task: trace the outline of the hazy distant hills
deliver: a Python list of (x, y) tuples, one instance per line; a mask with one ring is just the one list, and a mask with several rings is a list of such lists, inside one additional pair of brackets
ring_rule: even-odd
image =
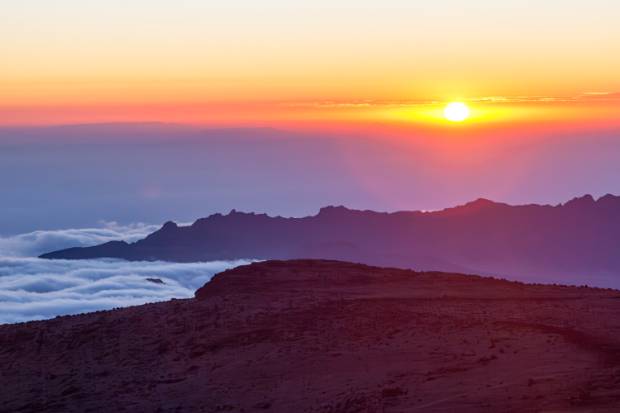
[(300, 218), (287, 218), (232, 211), (227, 215), (215, 214), (198, 220), (190, 226), (179, 226), (169, 221), (159, 230), (136, 243), (112, 242), (85, 248), (72, 248), (44, 254), (41, 258), (60, 259), (79, 259), (109, 257), (135, 260), (203, 261), (245, 258), (266, 259), (316, 258), (346, 260), (375, 265), (504, 275), (533, 280), (587, 283), (593, 279), (613, 279), (620, 271), (620, 197), (608, 195), (595, 200), (590, 194), (559, 205), (529, 205), (513, 206), (481, 199), (456, 207), (434, 212), (409, 211), (389, 213), (353, 210), (342, 207), (323, 207), (317, 215)]

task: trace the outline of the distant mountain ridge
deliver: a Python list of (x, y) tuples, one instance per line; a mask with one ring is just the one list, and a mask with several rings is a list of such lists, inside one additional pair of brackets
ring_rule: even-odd
[(199, 219), (189, 226), (179, 226), (173, 222), (167, 222), (157, 231), (134, 243), (115, 241), (91, 247), (66, 249), (43, 254), (41, 258), (56, 259), (119, 258), (129, 260), (162, 260), (186, 262), (248, 258), (267, 259), (319, 258), (351, 261), (375, 265), (431, 270), (468, 272), (518, 277), (525, 280), (561, 276), (563, 282), (587, 282), (592, 277), (610, 277), (620, 280), (620, 197), (608, 194), (598, 199), (586, 195), (555, 206), (534, 204), (514, 206), (481, 198), (460, 206), (432, 212), (404, 211), (389, 213), (348, 209), (342, 206), (329, 206), (321, 209), (317, 215), (299, 218), (272, 217), (265, 214), (246, 213), (233, 210), (228, 215), (216, 214)]

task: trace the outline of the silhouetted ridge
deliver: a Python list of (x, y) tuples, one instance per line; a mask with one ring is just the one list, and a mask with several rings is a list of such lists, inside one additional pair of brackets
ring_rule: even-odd
[(576, 197), (569, 201), (564, 204), (565, 207), (578, 208), (587, 208), (593, 206), (597, 201), (590, 195), (588, 194), (581, 197)]
[(191, 226), (179, 226), (173, 222), (168, 222), (144, 239), (134, 243), (109, 243), (93, 247), (75, 248), (44, 254), (43, 258), (65, 258), (69, 259), (110, 257), (138, 260), (201, 261), (235, 259), (283, 259), (306, 258), (336, 259), (377, 265), (526, 277), (554, 275), (584, 280), (592, 276), (608, 277), (620, 273), (620, 255), (616, 252), (620, 241), (620, 197), (608, 194), (596, 200), (589, 194), (555, 206), (534, 204), (514, 206), (481, 198), (463, 205), (434, 212), (406, 211), (387, 213), (349, 209), (343, 206), (326, 206), (315, 215), (301, 218), (285, 218), (232, 210), (227, 215), (217, 214), (196, 220)]
[(503, 207), (510, 207), (509, 205), (502, 203), (495, 202), (484, 198), (479, 198), (479, 199), (466, 203), (466, 204), (450, 208), (448, 208), (438, 211), (431, 213), (442, 214), (473, 214), (487, 212), (491, 210)]
[(343, 206), (327, 206), (320, 209), (318, 215), (321, 216), (328, 216), (341, 215), (349, 213), (354, 211)]

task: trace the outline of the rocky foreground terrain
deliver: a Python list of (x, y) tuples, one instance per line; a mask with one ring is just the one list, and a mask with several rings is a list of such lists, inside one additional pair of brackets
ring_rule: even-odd
[(64, 412), (71, 411), (144, 412), (439, 412), (620, 411), (620, 292), (580, 287), (528, 285), (472, 276), (387, 269), (332, 261), (296, 260), (258, 263), (226, 271), (197, 291), (196, 298), (0, 327), (0, 412)]

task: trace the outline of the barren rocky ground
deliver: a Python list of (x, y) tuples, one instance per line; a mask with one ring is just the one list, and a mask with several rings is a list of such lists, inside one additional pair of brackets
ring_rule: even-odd
[(587, 411), (614, 412), (620, 410), (620, 291), (580, 287), (529, 285), (473, 276), (388, 269), (333, 261), (300, 260), (263, 262), (226, 271), (197, 291), (196, 298), (0, 327), (0, 411), (5, 412), (124, 412), (251, 412), (258, 411), (287, 412), (535, 412)]

